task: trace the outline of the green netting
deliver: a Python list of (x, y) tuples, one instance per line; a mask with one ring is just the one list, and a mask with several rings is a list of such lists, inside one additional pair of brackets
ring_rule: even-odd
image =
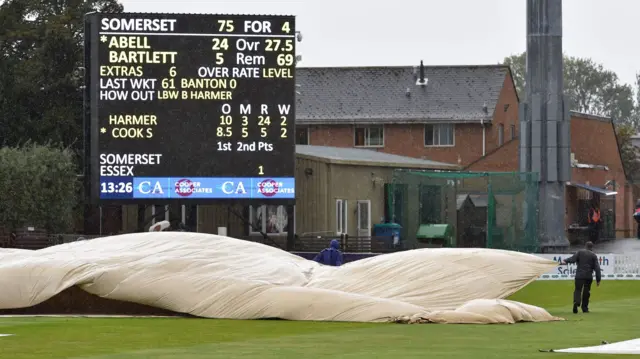
[(391, 220), (403, 226), (401, 236), (407, 248), (420, 248), (420, 243), (416, 238), (416, 234), (421, 224), (451, 224), (455, 230), (453, 247), (482, 247), (530, 252), (536, 252), (539, 248), (537, 236), (538, 210), (538, 178), (536, 173), (503, 172), (460, 172), (395, 170), (392, 182), (388, 187), (387, 212)]

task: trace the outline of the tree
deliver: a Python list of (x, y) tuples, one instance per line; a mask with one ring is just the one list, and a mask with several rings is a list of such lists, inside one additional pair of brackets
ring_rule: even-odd
[(634, 85), (635, 91), (635, 100), (634, 98), (635, 105), (634, 110), (630, 118), (626, 122), (631, 126), (638, 131), (640, 130), (640, 73), (636, 73), (635, 81)]
[[(633, 121), (636, 112), (633, 89), (630, 85), (621, 83), (616, 73), (606, 69), (600, 64), (596, 63), (591, 59), (572, 57), (564, 55), (564, 83), (565, 91), (571, 102), (572, 110), (603, 116), (610, 117), (619, 121)], [(504, 59), (503, 63), (510, 66), (519, 96), (523, 97), (525, 93), (526, 53), (522, 53), (509, 56)]]
[(77, 152), (82, 148), (83, 130), (82, 102), (83, 96), (78, 79), (73, 76), (74, 70), (83, 66), (84, 58), (83, 44), (84, 14), (95, 11), (108, 12), (122, 12), (123, 8), (117, 0), (69, 0), (65, 1), (49, 0), (8, 0), (0, 5), (0, 100), (0, 145), (16, 145), (28, 139), (41, 144), (49, 142), (70, 146)]
[(616, 131), (619, 148), (624, 168), (628, 178), (634, 180), (640, 179), (640, 151), (632, 142), (632, 138), (636, 133), (636, 127), (628, 123), (620, 123), (616, 125)]
[(0, 191), (3, 195), (0, 204), (0, 223), (14, 229), (29, 226), (39, 227), (55, 233), (64, 233), (70, 229), (75, 219), (75, 209), (78, 202), (78, 187), (79, 183), (76, 177), (76, 166), (74, 162), (73, 153), (67, 149), (47, 145), (43, 146), (28, 143), (20, 147), (4, 147), (0, 149)]
[[(590, 59), (565, 56), (563, 60), (565, 92), (571, 101), (572, 110), (613, 118), (615, 122), (619, 148), (626, 173), (631, 179), (640, 179), (640, 151), (632, 143), (631, 137), (637, 133), (640, 126), (640, 73), (636, 75), (634, 87), (626, 84), (622, 84), (616, 74)], [(510, 66), (516, 88), (520, 97), (524, 96), (526, 68), (526, 52), (509, 56), (504, 59), (503, 63)]]
[(525, 90), (526, 62), (526, 52), (519, 54), (513, 54), (507, 57), (503, 61), (503, 65), (508, 65), (511, 69), (513, 79), (516, 89), (517, 93), (521, 100), (523, 100), (525, 95)]

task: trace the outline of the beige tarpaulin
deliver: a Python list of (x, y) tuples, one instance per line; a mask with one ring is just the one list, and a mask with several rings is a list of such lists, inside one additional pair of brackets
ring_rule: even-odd
[(244, 319), (275, 318), (299, 320), (375, 322), (504, 323), (559, 320), (541, 308), (502, 299), (507, 297), (555, 266), (555, 262), (527, 254), (489, 249), (422, 249), (382, 255), (349, 263), (341, 267), (324, 266), (279, 249), (260, 244), (217, 235), (183, 232), (149, 232), (114, 236), (60, 245), (36, 251), (0, 249), (0, 309), (28, 307), (42, 302), (67, 288), (75, 285), (88, 292), (105, 298), (129, 301), (202, 317)]

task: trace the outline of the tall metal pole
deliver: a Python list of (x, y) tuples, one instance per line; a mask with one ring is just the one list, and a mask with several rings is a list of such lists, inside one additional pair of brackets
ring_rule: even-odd
[(565, 183), (571, 180), (569, 103), (564, 95), (563, 80), (562, 21), (562, 0), (527, 0), (527, 23), (526, 84), (524, 101), (520, 105), (520, 171), (539, 173), (538, 212), (538, 236), (541, 247), (564, 247), (569, 245), (565, 233)]

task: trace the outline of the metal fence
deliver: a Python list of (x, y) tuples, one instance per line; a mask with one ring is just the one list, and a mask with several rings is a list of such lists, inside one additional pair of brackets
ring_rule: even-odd
[(506, 172), (502, 173), (484, 172), (452, 172), (396, 170), (388, 192), (387, 212), (394, 221), (402, 226), (401, 236), (406, 243), (419, 243), (416, 235), (421, 224), (447, 224), (452, 226), (454, 241), (448, 245), (456, 247), (481, 247), (512, 250), (526, 252), (538, 252), (540, 248), (537, 236), (538, 208), (538, 175), (533, 173)]
[(336, 238), (340, 243), (340, 248), (343, 252), (356, 253), (385, 253), (397, 251), (399, 249), (393, 246), (393, 237), (389, 236), (357, 237), (344, 236), (340, 237), (334, 237), (297, 237), (294, 246), (294, 251), (315, 252), (328, 247), (331, 240)]
[[(335, 239), (339, 241), (341, 251), (352, 253), (387, 253), (401, 250), (393, 245), (393, 238), (389, 236), (358, 237), (342, 236), (296, 236), (293, 244), (292, 252), (318, 252), (328, 247), (331, 240)], [(240, 239), (260, 243), (282, 249), (286, 249), (286, 237), (270, 237), (266, 238), (257, 236), (240, 237)]]
[(615, 254), (614, 261), (614, 268), (615, 273), (628, 274), (636, 274), (640, 275), (640, 255), (636, 254)]
[(35, 250), (41, 249), (60, 244), (103, 237), (99, 235), (60, 234), (49, 234), (42, 232), (34, 232), (26, 235), (22, 234), (14, 235), (16, 234), (8, 234), (0, 237), (0, 248), (11, 248)]
[[(318, 252), (327, 247), (332, 239), (337, 239), (340, 243), (342, 252), (361, 253), (386, 253), (398, 250), (393, 244), (393, 238), (384, 236), (373, 237), (325, 236), (316, 236), (300, 237), (296, 236), (293, 251), (302, 252)], [(48, 234), (41, 232), (37, 232), (14, 236), (0, 236), (0, 248), (14, 248), (35, 250), (49, 247), (55, 245), (103, 237), (99, 235), (59, 234)], [(270, 237), (266, 238), (257, 236), (239, 238), (244, 240), (261, 243), (267, 245), (283, 249), (286, 245), (286, 237)]]

